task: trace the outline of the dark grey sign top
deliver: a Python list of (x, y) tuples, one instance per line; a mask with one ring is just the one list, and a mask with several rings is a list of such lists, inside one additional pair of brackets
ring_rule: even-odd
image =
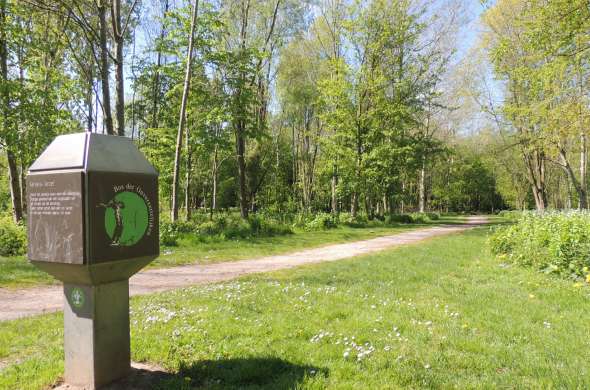
[(147, 160), (130, 139), (123, 137), (111, 136), (93, 133), (78, 133), (58, 136), (45, 150), (29, 168), (30, 173), (54, 170), (80, 169), (86, 172), (110, 172), (133, 173), (152, 175), (158, 175), (157, 171)]
[(93, 133), (80, 133), (57, 137), (33, 164), (27, 177), (29, 229), (29, 260), (41, 262), (90, 265), (120, 260), (155, 258), (159, 253), (158, 173), (130, 139), (123, 137), (102, 135)]

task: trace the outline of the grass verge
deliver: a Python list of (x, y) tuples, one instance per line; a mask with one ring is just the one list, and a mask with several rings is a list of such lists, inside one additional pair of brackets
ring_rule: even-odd
[(9, 288), (24, 287), (45, 284), (52, 284), (57, 282), (53, 277), (39, 270), (28, 262), (27, 258), (23, 256), (6, 257), (0, 256), (0, 287), (11, 287)]
[[(132, 299), (132, 359), (160, 364), (173, 373), (154, 384), (154, 388), (293, 388), (317, 389), (332, 388), (590, 388), (590, 325), (587, 314), (590, 309), (590, 287), (577, 288), (570, 282), (522, 268), (508, 266), (495, 259), (485, 248), (487, 227), (372, 255), (239, 279), (229, 283), (208, 285)], [(0, 388), (39, 389), (54, 382), (62, 372), (61, 315), (55, 314), (31, 319), (0, 323), (0, 359), (6, 366), (0, 373)]]

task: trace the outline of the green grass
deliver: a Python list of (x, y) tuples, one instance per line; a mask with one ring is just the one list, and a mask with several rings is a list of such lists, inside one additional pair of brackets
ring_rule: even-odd
[(21, 256), (15, 257), (4, 257), (0, 256), (0, 287), (24, 287), (42, 284), (47, 284), (58, 283), (55, 279), (49, 275), (39, 270), (30, 264), (25, 257)]
[[(433, 239), (423, 243), (347, 260), (244, 278), (231, 282), (190, 288), (132, 299), (132, 359), (161, 365), (171, 371), (153, 387), (176, 389), (203, 386), (207, 388), (303, 388), (308, 389), (339, 388), (590, 388), (590, 287), (574, 287), (572, 282), (501, 263), (486, 251), (487, 227), (461, 234)], [(53, 383), (62, 372), (61, 314), (55, 314), (31, 319), (0, 323), (0, 360), (8, 365), (0, 373), (0, 388), (38, 389)]]
[[(293, 234), (283, 236), (267, 237), (260, 237), (238, 240), (222, 240), (213, 238), (204, 241), (188, 235), (181, 239), (178, 247), (162, 247), (161, 256), (150, 265), (151, 268), (158, 268), (189, 264), (205, 264), (244, 259), (286, 253), (302, 249), (372, 238), (396, 233), (426, 226), (427, 225), (401, 225), (354, 228), (342, 226), (335, 229), (309, 232), (298, 230)], [(16, 288), (23, 287), (29, 287), (42, 284), (58, 283), (55, 279), (31, 265), (24, 257), (12, 257), (8, 258), (0, 256), (0, 287)], [(465, 219), (460, 216), (444, 216), (438, 221), (433, 222), (429, 225), (444, 223), (461, 223)]]

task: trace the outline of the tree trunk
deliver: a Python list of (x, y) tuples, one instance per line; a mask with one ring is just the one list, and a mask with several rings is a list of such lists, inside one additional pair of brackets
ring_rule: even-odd
[[(98, 120), (99, 104), (98, 89), (97, 91), (94, 98), (94, 132), (98, 133)], [(103, 132), (104, 134), (104, 120), (102, 124)], [(100, 88), (100, 83), (97, 83), (97, 88)]]
[(215, 145), (212, 169), (212, 194), (211, 199), (210, 216), (210, 220), (214, 219), (213, 218), (213, 214), (217, 207), (217, 182), (218, 160), (218, 147), (219, 146)]
[[(1, 89), (2, 97), (2, 108), (1, 110), (5, 127), (10, 131), (12, 130), (12, 121), (9, 117), (10, 97), (10, 93), (7, 85), (8, 79), (8, 52), (6, 32), (6, 11), (7, 4), (6, 0), (0, 0), (0, 66), (1, 80), (5, 87)], [(8, 166), (9, 182), (13, 212), (13, 218), (15, 222), (20, 222), (23, 217), (21, 193), (16, 158), (11, 148), (10, 139), (2, 139), (5, 144), (5, 149), (7, 157)]]
[(545, 155), (543, 151), (535, 150), (531, 152), (526, 151), (522, 153), (527, 171), (527, 179), (530, 183), (535, 201), (537, 211), (544, 211), (547, 205), (547, 198), (545, 178)]
[(571, 210), (573, 206), (573, 195), (571, 185), (571, 183), (567, 177), (567, 173), (566, 176), (566, 186), (567, 192), (566, 209)]
[(356, 218), (358, 211), (358, 194), (355, 190), (352, 194), (351, 201), (351, 216), (352, 218)]
[[(361, 190), (359, 188), (364, 180), (362, 173), (363, 148), (362, 137), (363, 130), (359, 123), (356, 127), (357, 132), (356, 137), (356, 184), (355, 182), (356, 188), (353, 194), (353, 203), (351, 206), (351, 214), (353, 218), (357, 216), (359, 207), (359, 198)], [(361, 116), (361, 104), (359, 103), (357, 118)], [(366, 202), (366, 194), (365, 196), (365, 204)], [(364, 188), (365, 192), (368, 189)]]
[(578, 181), (576, 177), (572, 167), (568, 159), (567, 160), (567, 155), (564, 149), (560, 147), (560, 157), (562, 161), (562, 165), (565, 171), (566, 172), (571, 183), (578, 194), (579, 200), (579, 209), (587, 209), (587, 204), (586, 191), (582, 187), (580, 181)]
[(586, 135), (583, 131), (580, 136), (581, 151), (580, 154), (580, 190), (581, 188), (579, 208), (584, 209), (588, 208), (588, 198), (587, 175), (587, 167), (588, 163), (587, 148), (587, 139)]
[(338, 207), (337, 187), (338, 183), (338, 168), (336, 164), (334, 164), (333, 167), (332, 177), (331, 184), (331, 206), (332, 214), (337, 216), (339, 212)]
[(293, 124), (291, 133), (292, 137), (292, 144), (291, 142), (292, 150), (292, 191), (295, 201), (297, 201), (297, 187), (298, 167), (297, 163), (298, 159), (298, 153), (296, 140), (295, 133), (295, 124)]
[[(137, 88), (133, 88), (132, 98), (131, 105), (131, 140), (135, 140), (136, 118), (136, 98)], [(132, 77), (135, 81), (136, 78), (135, 65), (136, 36), (134, 29), (133, 36), (133, 40), (131, 62), (131, 69)], [(139, 133), (136, 139), (140, 140)], [(138, 144), (139, 146), (139, 141)]]
[(400, 207), (401, 214), (404, 214), (405, 212), (405, 203), (404, 199), (405, 195), (405, 181), (402, 181), (402, 197)]
[(238, 174), (240, 198), (240, 205), (241, 217), (244, 219), (248, 217), (248, 203), (246, 187), (246, 177), (245, 154), (245, 138), (243, 126), (244, 126), (243, 120), (240, 119), (236, 131), (236, 146), (238, 169)]
[(191, 217), (190, 186), (191, 179), (192, 161), (192, 152), (190, 148), (190, 133), (189, 128), (190, 127), (186, 126), (185, 146), (187, 155), (186, 162), (185, 185), (185, 215), (186, 221), (189, 221)]
[(195, 0), (195, 5), (193, 9), (191, 24), (191, 29), (189, 39), (189, 45), (188, 49), (186, 69), (180, 113), (176, 144), (174, 168), (171, 218), (172, 222), (176, 222), (178, 218), (178, 212), (179, 208), (178, 201), (178, 197), (180, 174), (181, 155), (183, 134), (186, 117), (186, 109), (190, 87), (192, 63), (192, 55), (194, 43), (194, 36), (196, 24), (199, 0)]
[[(244, 118), (240, 117), (234, 127), (236, 142), (236, 155), (238, 167), (238, 175), (240, 199), (240, 207), (241, 217), (245, 219), (248, 217), (248, 203), (246, 187), (246, 175), (245, 152), (246, 123)], [(250, 1), (247, 0), (245, 5), (242, 1), (242, 15), (240, 35), (242, 53), (246, 51), (246, 39)], [(240, 75), (241, 81), (241, 88), (245, 88), (246, 80), (244, 73), (242, 71)], [(239, 102), (243, 91), (240, 89), (237, 93)]]
[(535, 202), (536, 208), (539, 211), (544, 211), (546, 206), (546, 203), (544, 195), (542, 193), (537, 187), (533, 186), (532, 189)]
[[(156, 67), (154, 75), (153, 103), (152, 112), (151, 128), (157, 128), (159, 124), (158, 121), (158, 102), (160, 91), (160, 72), (162, 57), (162, 52), (158, 47), (157, 54)], [(160, 40), (164, 39), (166, 31), (165, 30), (164, 22), (162, 22), (160, 34)], [(165, 17), (168, 11), (169, 7), (169, 2), (170, 1), (166, 0), (164, 4), (164, 12), (163, 17)]]
[(107, 134), (114, 135), (110, 95), (108, 54), (107, 39), (107, 32), (106, 9), (105, 0), (100, 0), (98, 7), (100, 30), (100, 73), (102, 89), (103, 123), (106, 127)]
[(21, 191), (19, 183), (19, 176), (17, 166), (16, 158), (14, 154), (11, 150), (7, 149), (6, 152), (8, 165), (11, 200), (12, 200), (13, 216), (14, 221), (18, 223), (23, 219), (23, 213), (22, 204)]
[(365, 191), (364, 202), (366, 215), (369, 220), (373, 220), (374, 218), (372, 203), (372, 199), (368, 193), (368, 189), (366, 193)]
[(21, 208), (23, 215), (26, 215), (27, 211), (27, 207), (26, 190), (27, 192), (26, 179), (27, 169), (24, 165), (22, 159), (20, 162), (19, 174), (20, 176), (19, 180), (20, 190)]
[(113, 0), (111, 4), (111, 13), (113, 32), (115, 47), (115, 72), (116, 100), (115, 107), (116, 111), (117, 127), (117, 136), (125, 136), (125, 113), (124, 90), (124, 61), (123, 54), (124, 38), (121, 23), (121, 0)]
[(93, 70), (93, 66), (89, 64), (88, 69), (88, 76), (87, 85), (86, 96), (87, 116), (88, 114), (87, 123), (87, 132), (92, 132), (93, 126), (94, 126), (93, 121), (94, 117), (93, 116), (93, 89), (94, 85)]
[(426, 164), (425, 159), (423, 156), (422, 166), (420, 171), (419, 184), (419, 210), (420, 214), (425, 212), (426, 202), (425, 178), (426, 174), (425, 172), (426, 168)]

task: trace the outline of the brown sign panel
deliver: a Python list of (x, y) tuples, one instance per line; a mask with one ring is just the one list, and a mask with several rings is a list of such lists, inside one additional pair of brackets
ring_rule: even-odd
[(38, 174), (27, 176), (28, 233), (28, 256), (30, 260), (76, 264), (84, 264), (84, 248), (83, 175), (81, 172)]
[(88, 172), (88, 181), (89, 248), (88, 257), (90, 263), (96, 263), (150, 256), (157, 256), (159, 252), (158, 189), (156, 176), (140, 174), (117, 173), (107, 172)]

